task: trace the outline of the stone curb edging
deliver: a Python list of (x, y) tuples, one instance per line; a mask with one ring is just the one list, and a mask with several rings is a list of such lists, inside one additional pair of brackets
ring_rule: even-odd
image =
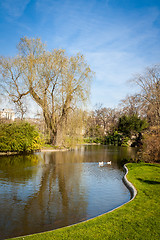
[(137, 194), (137, 190), (136, 189), (131, 182), (129, 182), (126, 176), (127, 176), (128, 172), (128, 169), (125, 164), (123, 167), (125, 171), (125, 174), (123, 178), (123, 181), (126, 186), (129, 190), (131, 194), (131, 198), (129, 202), (133, 200), (136, 196)]

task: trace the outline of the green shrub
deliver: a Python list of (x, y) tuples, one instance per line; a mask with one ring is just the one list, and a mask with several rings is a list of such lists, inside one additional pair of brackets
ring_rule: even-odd
[(16, 123), (17, 122), (10, 124), (0, 124), (0, 152), (29, 152), (40, 149), (42, 144), (42, 141), (39, 134), (36, 130), (35, 127), (26, 122), (20, 122)]
[(121, 143), (122, 135), (116, 131), (115, 131), (111, 134), (107, 135), (104, 139), (104, 143), (107, 144), (121, 145)]
[(83, 139), (84, 143), (92, 143), (93, 141), (93, 139), (89, 137), (90, 138), (85, 138)]
[(128, 137), (124, 137), (122, 141), (122, 142), (121, 146), (124, 147), (128, 147), (130, 145), (128, 144), (129, 138)]

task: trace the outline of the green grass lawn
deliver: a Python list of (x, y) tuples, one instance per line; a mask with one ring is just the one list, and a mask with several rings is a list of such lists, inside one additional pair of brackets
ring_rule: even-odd
[(129, 173), (127, 177), (129, 181), (131, 181), (137, 189), (138, 193), (135, 199), (119, 208), (119, 209), (83, 223), (78, 224), (70, 227), (67, 227), (52, 231), (33, 235), (24, 237), (17, 238), (17, 239), (34, 240), (39, 239), (37, 240), (46, 239), (48, 240), (53, 239), (59, 240), (66, 239), (74, 240), (77, 239), (103, 239), (118, 240), (122, 239), (133, 240), (133, 239), (140, 240), (152, 240), (152, 239), (156, 240), (160, 239), (160, 165), (156, 164), (146, 164), (142, 163), (138, 164), (134, 163), (128, 163), (127, 166), (129, 170)]

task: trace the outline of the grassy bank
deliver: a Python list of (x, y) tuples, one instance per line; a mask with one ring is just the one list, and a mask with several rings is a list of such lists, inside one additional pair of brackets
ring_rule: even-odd
[(118, 240), (123, 239), (134, 240), (132, 239), (141, 240), (149, 240), (153, 239), (155, 240), (160, 239), (160, 200), (159, 196), (160, 192), (160, 165), (156, 164), (142, 164), (131, 163), (127, 165), (128, 169), (129, 169), (128, 180), (132, 182), (138, 191), (138, 193), (135, 199), (118, 209), (114, 211), (86, 222), (78, 224), (74, 226), (64, 228), (49, 232), (23, 237), (17, 239), (34, 240), (42, 240), (46, 239), (48, 240), (53, 239), (57, 240), (68, 239), (105, 239)]

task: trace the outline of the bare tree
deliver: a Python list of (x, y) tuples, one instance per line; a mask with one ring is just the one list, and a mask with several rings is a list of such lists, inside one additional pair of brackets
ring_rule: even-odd
[(102, 106), (102, 104), (98, 104), (95, 106), (95, 110), (89, 113), (88, 114), (88, 120), (86, 126), (86, 131), (85, 136), (88, 137), (101, 137), (106, 135), (114, 130), (117, 125), (119, 117), (119, 112), (117, 109), (107, 108)]
[(134, 115), (138, 115), (138, 116), (142, 114), (142, 110), (143, 106), (142, 104), (141, 95), (139, 94), (133, 94), (135, 95), (130, 95), (126, 96), (126, 98), (121, 100), (120, 104), (118, 105), (122, 108), (121, 112), (123, 112), (120, 114), (130, 115), (128, 116)]
[(21, 59), (20, 57), (12, 58), (7, 58), (1, 57), (0, 60), (0, 71), (1, 79), (0, 88), (4, 90), (3, 95), (8, 95), (11, 101), (12, 102), (13, 102), (16, 108), (17, 112), (19, 112), (21, 116), (21, 119), (23, 119), (27, 109), (24, 98), (29, 92), (26, 88), (22, 80), (23, 68), (21, 64)]
[(154, 65), (156, 66), (146, 68), (146, 69), (143, 74), (140, 74), (136, 75), (132, 81), (137, 84), (140, 88), (140, 92), (141, 98), (144, 108), (146, 108), (146, 110), (149, 118), (150, 115), (150, 119), (153, 125), (160, 125), (160, 64)]
[(95, 109), (95, 118), (97, 122), (97, 124), (99, 124), (102, 128), (105, 136), (106, 133), (111, 131), (112, 129), (116, 124), (118, 120), (119, 114), (118, 115), (118, 111), (116, 111), (116, 109), (109, 108), (103, 107), (102, 108), (102, 104), (101, 106)]

